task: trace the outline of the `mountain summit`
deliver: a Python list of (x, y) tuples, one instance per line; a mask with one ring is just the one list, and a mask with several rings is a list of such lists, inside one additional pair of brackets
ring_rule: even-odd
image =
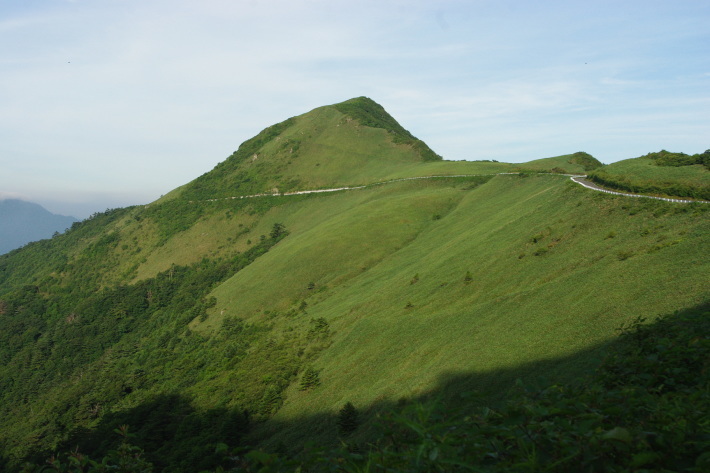
[(181, 188), (182, 196), (193, 200), (270, 192), (278, 192), (370, 183), (389, 174), (401, 166), (443, 159), (405, 129), (377, 103), (366, 97), (358, 97), (338, 104), (321, 107), (266, 128), (254, 137), (244, 142), (229, 158), (217, 165), (214, 169)]

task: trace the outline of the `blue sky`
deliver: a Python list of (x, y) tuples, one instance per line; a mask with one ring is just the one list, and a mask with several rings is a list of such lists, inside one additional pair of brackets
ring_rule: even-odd
[(14, 196), (37, 202), (55, 212), (81, 217), (112, 207), (146, 203), (212, 169), (243, 142), (267, 126), (320, 106), (364, 95), (382, 104), (401, 124), (447, 159), (494, 159), (513, 163), (585, 150), (607, 164), (662, 149), (696, 154), (710, 147), (710, 2), (702, 0), (634, 1), (447, 1), (291, 0), (287, 1), (169, 0), (27, 0), (0, 3), (0, 197)]

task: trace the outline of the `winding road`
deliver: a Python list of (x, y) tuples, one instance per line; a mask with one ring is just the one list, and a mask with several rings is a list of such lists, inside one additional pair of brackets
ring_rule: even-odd
[[(222, 200), (251, 198), (271, 196), (285, 196), (332, 192), (361, 189), (369, 187), (410, 180), (445, 178), (459, 178), (483, 176), (506, 175), (516, 175), (522, 173), (514, 172), (508, 172), (504, 173), (478, 174), (445, 175), (425, 176), (402, 178), (379, 182), (367, 185), (354, 186), (312, 190), (295, 191), (282, 193), (265, 193), (203, 200), (202, 202), (214, 202)], [(547, 173), (541, 172), (535, 174), (541, 174), (567, 176), (574, 182), (588, 189), (609, 194), (638, 198), (646, 198), (660, 200), (677, 203), (710, 203), (710, 201), (698, 200), (668, 198), (638, 194), (626, 193), (605, 189), (586, 179), (587, 175)]]

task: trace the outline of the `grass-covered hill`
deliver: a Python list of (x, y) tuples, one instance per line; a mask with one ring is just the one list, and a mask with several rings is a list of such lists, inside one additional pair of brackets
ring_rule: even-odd
[(591, 155), (585, 152), (575, 152), (577, 153), (548, 158), (539, 159), (527, 162), (517, 168), (522, 171), (553, 172), (579, 174), (585, 174), (604, 165)]
[(359, 97), (339, 104), (322, 107), (267, 128), (253, 138), (245, 142), (226, 160), (207, 173), (181, 188), (178, 193), (182, 198), (194, 200), (271, 192), (280, 192), (371, 183), (385, 178), (404, 165), (441, 160), (427, 145), (413, 136), (398, 123), (378, 104), (366, 97)]
[(636, 158), (624, 160), (595, 169), (589, 174), (589, 178), (599, 184), (610, 188), (637, 193), (674, 197), (687, 197), (705, 200), (710, 200), (710, 149), (700, 154), (690, 155), (662, 150)]
[[(361, 415), (349, 441), (362, 444), (376, 438), (375, 415), (398, 404), (437, 396), (455, 406), (465, 394), (479, 406), (498, 406), (519, 377), (524, 383), (572, 381), (594, 368), (618, 335), (616, 329), (642, 315), (649, 320), (708, 301), (708, 206), (609, 196), (580, 187), (559, 172), (575, 173), (595, 163), (582, 152), (520, 165), (491, 162), (448, 162), (439, 159), (371, 100), (362, 98), (314, 110), (262, 132), (214, 170), (150, 205), (107, 211), (75, 225), (66, 233), (0, 257), (0, 467), (15, 468), (25, 458), (41, 459), (58, 450), (80, 449), (100, 456), (112, 447), (114, 429), (126, 423), (159, 471), (191, 471), (214, 468), (224, 457), (215, 453), (216, 445), (258, 445), (271, 450), (295, 450), (310, 440), (327, 446), (339, 443), (339, 430), (333, 418), (350, 402)], [(336, 186), (364, 186), (336, 192), (286, 195), (282, 192)], [(282, 144), (300, 139), (293, 153)]]

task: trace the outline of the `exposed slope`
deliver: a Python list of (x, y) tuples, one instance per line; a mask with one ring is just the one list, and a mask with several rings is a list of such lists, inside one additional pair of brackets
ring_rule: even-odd
[[(709, 225), (701, 208), (678, 208), (662, 202), (637, 202), (595, 194), (555, 176), (522, 178), (500, 176), (470, 191), (432, 191), (432, 199), (451, 199), (448, 209), (437, 218), (404, 188), (422, 183), (401, 183), (401, 206), (393, 205), (398, 199), (373, 204), (378, 211), (359, 214), (360, 205), (293, 237), (274, 251), (215, 290), (218, 304), (204, 325), (213, 328), (223, 313), (253, 321), (306, 300), (308, 316), (327, 319), (335, 333), (332, 346), (320, 357), (322, 387), (303, 395), (294, 388), (279, 416), (289, 417), (305, 412), (336, 408), (347, 399), (366, 404), (375, 400), (423, 393), (447, 372), (481, 372), (514, 366), (522, 360), (533, 361), (563, 356), (610, 339), (618, 326), (640, 314), (660, 314), (698, 303), (709, 296), (702, 275), (710, 266), (701, 248)], [(392, 252), (383, 258), (370, 250), (376, 234), (380, 250), (390, 246)], [(313, 295), (306, 287), (312, 281), (326, 290)], [(468, 386), (486, 391), (499, 386)], [(346, 238), (344, 247), (334, 247), (339, 238)]]

